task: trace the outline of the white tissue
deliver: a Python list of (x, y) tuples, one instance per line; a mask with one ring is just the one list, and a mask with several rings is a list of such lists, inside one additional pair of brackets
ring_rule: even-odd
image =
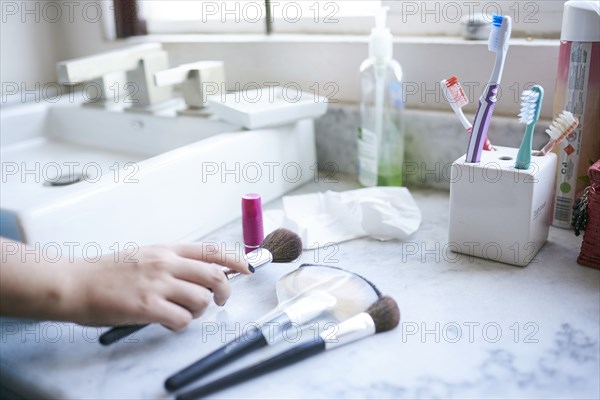
[(394, 239), (404, 240), (419, 228), (421, 221), (421, 213), (408, 189), (401, 187), (374, 187), (341, 192), (326, 191), (328, 192), (283, 197), (283, 210), (269, 210), (264, 213), (265, 232), (269, 232), (279, 227), (284, 227), (294, 231), (301, 237), (304, 249), (313, 249), (362, 237), (369, 236), (384, 241)]

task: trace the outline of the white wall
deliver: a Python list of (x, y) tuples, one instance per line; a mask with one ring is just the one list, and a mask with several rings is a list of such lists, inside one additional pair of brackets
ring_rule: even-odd
[(64, 55), (64, 46), (60, 40), (61, 28), (60, 24), (47, 21), (37, 15), (21, 15), (20, 11), (15, 15), (10, 15), (12, 5), (19, 10), (23, 5), (17, 2), (1, 1), (2, 13), (2, 21), (0, 29), (0, 37), (1, 41), (0, 48), (0, 74), (2, 82), (25, 83), (30, 87), (36, 82), (44, 83), (54, 80), (53, 64)]
[[(90, 6), (80, 2), (73, 2), (17, 1), (0, 0), (1, 17), (0, 36), (0, 77), (3, 89), (14, 83), (27, 90), (32, 90), (38, 82), (41, 87), (56, 80), (55, 64), (59, 61), (124, 46), (124, 42), (109, 41), (104, 38), (103, 18), (112, 17), (103, 9), (108, 3), (95, 2)], [(2, 97), (2, 103), (15, 101), (16, 97), (22, 99), (21, 95)], [(95, 14), (100, 9), (100, 15)], [(29, 95), (28, 100), (33, 100)]]

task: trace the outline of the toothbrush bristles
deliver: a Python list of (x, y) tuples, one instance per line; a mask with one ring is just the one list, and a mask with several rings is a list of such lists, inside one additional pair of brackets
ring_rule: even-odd
[(556, 117), (546, 132), (550, 136), (550, 140), (538, 153), (538, 155), (545, 155), (551, 151), (576, 129), (579, 124), (579, 120), (570, 112), (564, 111)]
[(490, 34), (488, 43), (488, 47), (489, 51), (494, 52), (498, 52), (499, 45), (501, 38), (500, 36), (502, 24), (505, 17), (498, 15), (493, 15), (492, 28)]
[(446, 80), (446, 86), (449, 88), (455, 84), (458, 83), (458, 78), (456, 76), (452, 76)]
[(469, 102), (469, 101), (456, 76), (452, 76), (445, 81), (445, 84), (447, 88), (447, 92), (450, 98), (446, 99), (450, 102), (454, 102), (460, 108), (466, 106)]
[(564, 110), (561, 114), (556, 117), (546, 132), (550, 137), (553, 140), (559, 139), (563, 134), (570, 130), (572, 131), (578, 124), (578, 120), (572, 113)]
[(535, 115), (537, 107), (537, 103), (540, 96), (539, 92), (534, 91), (530, 90), (524, 90), (521, 96), (521, 110), (519, 116), (519, 122), (523, 124), (527, 125), (533, 122)]
[(493, 18), (492, 23), (494, 27), (501, 27), (503, 22), (504, 17), (500, 15), (493, 15)]

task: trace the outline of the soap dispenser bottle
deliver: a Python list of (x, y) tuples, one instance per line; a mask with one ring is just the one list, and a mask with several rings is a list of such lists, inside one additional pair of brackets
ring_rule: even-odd
[(376, 14), (376, 26), (372, 30), (369, 42), (369, 57), (360, 65), (361, 95), (360, 103), (361, 121), (358, 136), (359, 183), (365, 186), (401, 186), (403, 182), (402, 168), (404, 155), (404, 129), (402, 115), (403, 104), (402, 91), (402, 70), (400, 64), (392, 58), (393, 54), (393, 38), (390, 31), (386, 26), (386, 18), (388, 7), (381, 7)]

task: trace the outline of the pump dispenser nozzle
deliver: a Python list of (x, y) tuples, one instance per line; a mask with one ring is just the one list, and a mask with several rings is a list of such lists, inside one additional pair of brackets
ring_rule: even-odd
[(386, 27), (387, 13), (390, 7), (380, 7), (375, 14), (375, 19), (376, 25), (371, 32), (369, 46), (369, 56), (374, 60), (376, 64), (383, 64), (392, 59), (393, 53), (393, 38), (389, 28)]
[(387, 29), (386, 26), (387, 13), (389, 9), (389, 7), (380, 7), (377, 11), (375, 16), (376, 22), (376, 29), (379, 30)]

